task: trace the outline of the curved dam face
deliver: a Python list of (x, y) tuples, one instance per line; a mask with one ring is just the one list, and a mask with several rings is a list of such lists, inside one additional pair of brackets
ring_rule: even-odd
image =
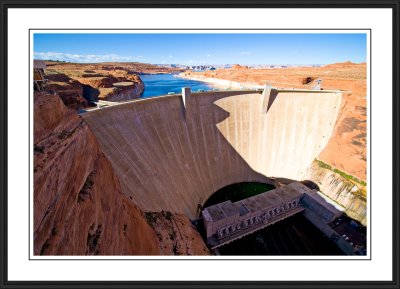
[(341, 93), (325, 91), (285, 91), (273, 90), (262, 93), (235, 91), (199, 93), (184, 96), (176, 95), (133, 101), (85, 113), (83, 116), (97, 137), (105, 154), (110, 160), (120, 180), (124, 193), (144, 210), (153, 211), (167, 210), (178, 213), (184, 213), (190, 218), (196, 217), (199, 204), (203, 204), (215, 191), (230, 184), (242, 182), (255, 182), (274, 183), (269, 177), (280, 177), (300, 180), (313, 160), (325, 146), (331, 135), (340, 106)]

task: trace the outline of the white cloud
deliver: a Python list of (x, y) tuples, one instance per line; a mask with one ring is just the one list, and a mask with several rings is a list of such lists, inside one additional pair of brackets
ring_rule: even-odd
[(75, 54), (55, 52), (34, 52), (34, 59), (45, 60), (57, 60), (71, 62), (87, 63), (100, 62), (124, 62), (147, 61), (143, 56), (120, 56), (116, 54), (94, 55), (96, 54)]
[(173, 58), (173, 56), (171, 55), (169, 55), (168, 58)]
[(198, 60), (194, 60), (192, 59), (190, 60), (178, 60), (174, 63), (177, 63), (185, 65), (198, 65), (202, 62)]
[(248, 51), (243, 51), (238, 54), (243, 55), (249, 55), (253, 53), (249, 51)]
[(207, 56), (209, 58), (214, 56), (211, 54), (206, 54), (206, 58)]

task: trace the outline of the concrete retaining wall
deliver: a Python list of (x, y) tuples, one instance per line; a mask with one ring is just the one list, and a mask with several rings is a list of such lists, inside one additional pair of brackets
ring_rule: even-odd
[(365, 226), (367, 223), (367, 202), (365, 197), (361, 196), (359, 192), (367, 189), (361, 185), (345, 179), (340, 175), (325, 168), (320, 167), (316, 161), (314, 161), (307, 171), (305, 178), (314, 182), (318, 185), (321, 192), (345, 208), (345, 213), (349, 216), (359, 221)]
[(303, 213), (304, 216), (315, 226), (323, 233), (334, 242), (335, 242), (338, 247), (344, 252), (348, 255), (352, 255), (354, 250), (352, 246), (344, 240), (342, 236), (338, 235), (331, 227), (324, 222), (323, 221), (320, 216), (319, 216), (311, 210), (307, 208), (306, 208)]

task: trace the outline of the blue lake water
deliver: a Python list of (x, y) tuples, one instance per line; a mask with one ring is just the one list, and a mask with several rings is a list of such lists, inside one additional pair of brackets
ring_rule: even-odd
[(145, 86), (145, 88), (141, 98), (145, 98), (162, 95), (166, 95), (170, 92), (180, 94), (182, 90), (182, 87), (190, 87), (192, 91), (203, 90), (211, 90), (217, 87), (209, 83), (193, 80), (189, 80), (177, 77), (172, 74), (159, 74), (155, 75), (139, 75)]

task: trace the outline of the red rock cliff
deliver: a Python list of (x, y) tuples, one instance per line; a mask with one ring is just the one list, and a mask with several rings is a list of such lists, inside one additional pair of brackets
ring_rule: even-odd
[(101, 151), (95, 137), (84, 122), (74, 111), (67, 109), (57, 95), (46, 93), (35, 93), (34, 100), (34, 255), (145, 255), (160, 254), (160, 246), (154, 230), (147, 224), (140, 209), (122, 194), (119, 182), (113, 171), (111, 164)]

